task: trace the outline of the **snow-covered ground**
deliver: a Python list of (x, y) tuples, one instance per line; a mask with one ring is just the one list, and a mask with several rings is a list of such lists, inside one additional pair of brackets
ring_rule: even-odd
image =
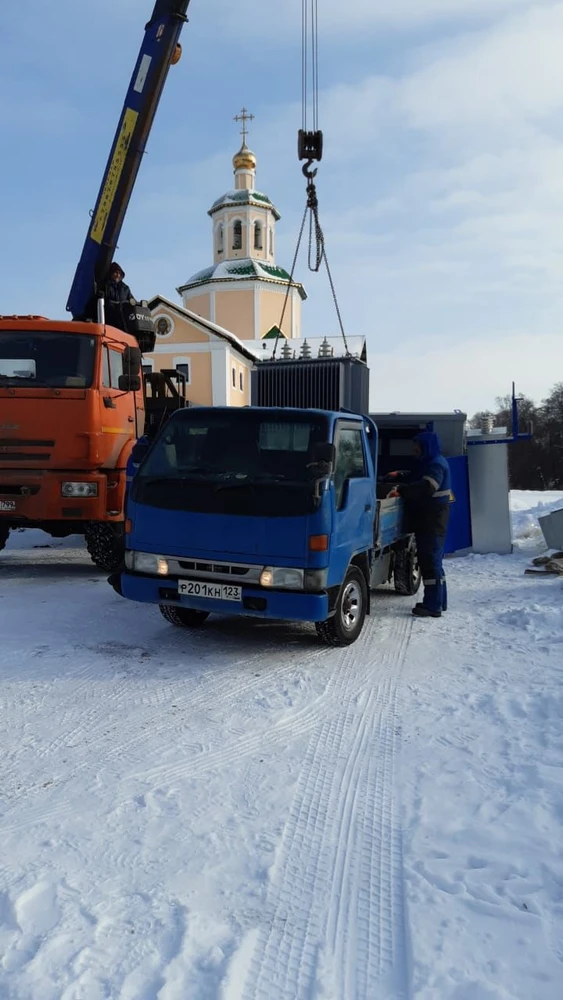
[(1, 686), (0, 743), (0, 999), (5, 1000), (518, 1000), (561, 1000), (563, 987), (563, 585), (561, 578), (523, 575), (530, 556), (543, 547), (535, 516), (563, 503), (563, 494), (514, 494), (512, 500), (517, 549), (512, 557), (469, 557), (448, 562), (451, 608), (440, 621), (412, 621), (409, 600), (382, 591), (361, 640), (344, 652), (319, 647), (311, 628), (216, 619), (191, 634), (169, 627), (157, 612), (119, 599), (90, 565), (77, 539), (53, 544), (38, 533), (16, 534), (0, 558)]

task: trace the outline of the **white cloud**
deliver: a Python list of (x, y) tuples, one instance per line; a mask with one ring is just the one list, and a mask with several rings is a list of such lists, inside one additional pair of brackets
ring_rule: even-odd
[[(335, 0), (321, 0), (319, 7), (319, 30), (322, 35), (336, 32), (350, 34), (378, 30), (387, 27), (409, 32), (418, 26), (440, 22), (487, 20), (492, 17), (529, 7), (539, 0), (391, 0)], [(283, 4), (275, 0), (267, 0), (258, 9), (253, 0), (240, 0), (235, 6), (228, 0), (212, 0), (209, 6), (216, 14), (218, 30), (235, 31), (239, 34), (263, 34), (272, 37), (279, 32), (299, 35), (301, 20), (301, 0), (284, 0)], [(196, 18), (197, 0), (191, 0), (190, 13)]]
[(492, 408), (496, 397), (510, 394), (513, 379), (518, 390), (540, 402), (563, 369), (563, 338), (558, 334), (536, 336), (532, 343), (528, 332), (489, 331), (488, 341), (477, 344), (457, 343), (454, 332), (450, 341), (434, 351), (414, 340), (401, 346), (399, 351), (370, 352), (371, 383), (370, 406), (372, 411), (400, 410), (404, 412), (462, 409), (471, 416), (479, 410)]
[(510, 20), (502, 21), (491, 30), (481, 32), (454, 47), (458, 51), (443, 56), (399, 85), (398, 104), (410, 125), (417, 128), (466, 128), (468, 124), (509, 122), (517, 127), (524, 121), (546, 118), (558, 110), (563, 99), (563, 65), (560, 54), (560, 40), (563, 29), (563, 4), (533, 8)]

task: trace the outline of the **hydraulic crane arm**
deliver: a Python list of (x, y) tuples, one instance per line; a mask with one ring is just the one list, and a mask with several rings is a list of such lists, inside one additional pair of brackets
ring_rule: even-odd
[(88, 232), (74, 278), (66, 308), (75, 319), (96, 319), (88, 313), (99, 289), (106, 280), (108, 269), (113, 257), (136, 178), (170, 66), (179, 58), (179, 39), (190, 0), (156, 0), (151, 18), (145, 28), (145, 34), (130, 83)]

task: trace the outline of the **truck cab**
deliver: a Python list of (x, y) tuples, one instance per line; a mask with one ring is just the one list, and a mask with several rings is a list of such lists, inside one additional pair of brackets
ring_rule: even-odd
[(369, 608), (371, 587), (388, 580), (393, 572), (395, 552), (406, 550), (409, 542), (401, 499), (377, 500), (377, 428), (367, 416), (313, 409), (200, 407), (174, 413), (147, 452), (132, 483), (127, 520), (125, 571), (111, 578), (116, 590), (130, 600), (159, 604), (163, 616), (175, 625), (200, 625), (210, 613), (241, 614), (264, 618), (314, 622), (320, 637), (329, 644), (345, 645), (357, 639)]
[(0, 317), (0, 548), (5, 544), (10, 530), (17, 527), (38, 527), (60, 538), (75, 533), (84, 533), (92, 556), (102, 568), (113, 569), (115, 564), (110, 551), (123, 535), (125, 480), (125, 468), (134, 443), (144, 427), (144, 406), (140, 375), (141, 354), (135, 337), (111, 327), (94, 323), (53, 321), (40, 317)]

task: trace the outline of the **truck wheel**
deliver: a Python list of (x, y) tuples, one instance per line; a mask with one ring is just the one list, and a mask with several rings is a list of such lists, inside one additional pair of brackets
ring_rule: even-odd
[(412, 596), (418, 592), (421, 582), (421, 573), (417, 556), (416, 545), (413, 539), (408, 545), (396, 551), (395, 555), (394, 572), (394, 587), (397, 593), (406, 596)]
[(209, 612), (206, 612), (187, 608), (161, 604), (159, 609), (163, 617), (171, 624), (180, 627), (199, 627), (209, 616)]
[(316, 629), (319, 637), (325, 644), (333, 646), (343, 646), (352, 644), (359, 636), (363, 626), (367, 609), (367, 586), (365, 578), (361, 570), (354, 566), (348, 571), (338, 597), (335, 614), (323, 622), (316, 622)]
[(4, 548), (8, 539), (10, 532), (10, 525), (6, 524), (0, 522), (0, 551)]
[(123, 565), (125, 550), (124, 523), (111, 523), (91, 522), (85, 530), (85, 539), (88, 552), (93, 562), (97, 568), (110, 573), (120, 569)]

